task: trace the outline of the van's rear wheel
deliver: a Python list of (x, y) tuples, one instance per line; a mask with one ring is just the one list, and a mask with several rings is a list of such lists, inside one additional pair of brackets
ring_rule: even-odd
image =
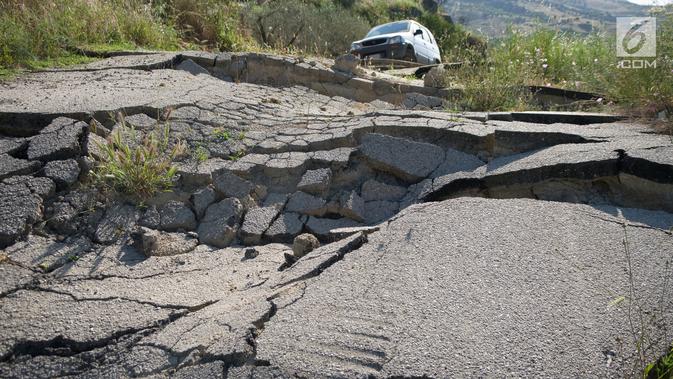
[(417, 60), (414, 49), (410, 47), (408, 47), (406, 51), (404, 56), (404, 60), (412, 62), (416, 62)]

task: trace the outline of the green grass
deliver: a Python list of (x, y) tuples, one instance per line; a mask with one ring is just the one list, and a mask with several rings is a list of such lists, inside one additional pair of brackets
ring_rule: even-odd
[(96, 60), (95, 58), (74, 54), (65, 54), (65, 55), (52, 58), (48, 58), (39, 60), (30, 60), (25, 63), (25, 66), (29, 69), (33, 70), (40, 69), (52, 68), (65, 67), (80, 64), (84, 64), (89, 63)]
[(174, 28), (158, 19), (140, 0), (63, 0), (56, 2), (36, 0), (7, 0), (0, 3), (0, 66), (6, 70), (21, 68), (40, 68), (52, 63), (66, 63), (73, 60), (73, 51), (79, 47), (89, 45), (97, 46), (124, 47), (139, 46), (156, 49), (174, 49), (178, 47), (178, 35)]
[(194, 149), (193, 153), (193, 157), (197, 162), (201, 163), (207, 161), (210, 156), (210, 154), (208, 150), (204, 147), (200, 145)]
[(244, 150), (240, 150), (235, 152), (229, 156), (229, 160), (234, 161), (236, 161), (246, 155), (246, 153)]
[(153, 196), (158, 192), (170, 190), (174, 184), (177, 169), (172, 164), (173, 159), (181, 154), (182, 147), (180, 143), (175, 144), (171, 147), (168, 139), (170, 132), (169, 126), (165, 125), (161, 130), (153, 131), (143, 137), (141, 142), (137, 143), (138, 138), (137, 132), (122, 121), (121, 127), (113, 132), (106, 143), (99, 146), (104, 153), (102, 159), (98, 161), (93, 174), (94, 182), (102, 188), (127, 195), (138, 201), (142, 201)]
[(645, 369), (643, 376), (644, 379), (673, 379), (673, 347), (671, 347), (670, 351), (659, 359), (659, 360), (648, 365)]
[(214, 139), (217, 141), (228, 141), (231, 137), (230, 133), (226, 130), (221, 128), (218, 128), (214, 130), (212, 134)]

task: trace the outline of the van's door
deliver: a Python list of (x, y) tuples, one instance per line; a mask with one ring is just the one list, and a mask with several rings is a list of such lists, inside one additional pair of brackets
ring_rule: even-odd
[(428, 63), (429, 55), (428, 44), (427, 46), (426, 39), (428, 37), (422, 27), (416, 24), (412, 24), (412, 32), (414, 36), (414, 46), (416, 53), (418, 62), (424, 64)]
[(427, 33), (427, 46), (429, 54), (428, 53), (429, 60), (428, 64), (434, 64), (441, 61), (441, 55), (439, 50), (438, 45), (434, 37), (430, 31), (425, 28), (425, 32)]

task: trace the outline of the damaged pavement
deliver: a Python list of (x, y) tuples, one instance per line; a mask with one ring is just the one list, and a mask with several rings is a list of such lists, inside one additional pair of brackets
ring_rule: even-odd
[[(536, 115), (545, 122), (500, 121), (483, 115), (442, 112), (442, 89), (400, 84), (364, 71), (350, 72), (319, 62), (259, 54), (186, 53), (119, 56), (75, 68), (28, 74), (0, 85), (0, 377), (173, 377), (280, 378), (302, 377), (395, 378), (420, 377), (638, 377), (643, 358), (654, 362), (669, 346), (673, 316), (673, 140), (639, 124), (607, 116), (574, 114), (585, 123), (556, 123), (553, 113)], [(188, 152), (175, 160), (179, 178), (174, 189), (139, 205), (99, 192), (90, 179), (100, 146), (112, 133), (124, 132), (117, 113), (141, 135), (169, 126), (170, 144), (185, 143)], [(634, 336), (648, 340), (647, 350), (638, 350)]]

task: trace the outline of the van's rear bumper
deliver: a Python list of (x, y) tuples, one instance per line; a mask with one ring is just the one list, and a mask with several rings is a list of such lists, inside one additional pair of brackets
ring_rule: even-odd
[(372, 46), (364, 46), (358, 49), (351, 51), (351, 54), (358, 55), (361, 59), (374, 58), (399, 59), (403, 59), (411, 45), (404, 43), (400, 44), (384, 44)]

